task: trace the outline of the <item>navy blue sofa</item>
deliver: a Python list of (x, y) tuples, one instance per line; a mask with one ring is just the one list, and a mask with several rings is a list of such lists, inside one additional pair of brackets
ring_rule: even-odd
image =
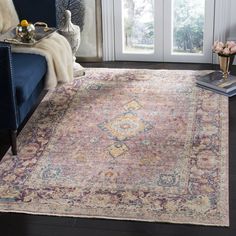
[[(0, 43), (0, 118), (0, 130), (6, 129), (9, 130), (13, 155), (17, 155), (17, 147), (16, 142), (17, 130), (38, 101), (38, 99), (44, 88), (44, 81), (47, 70), (47, 62), (43, 56), (33, 54), (17, 53), (11, 53), (11, 45), (6, 43)], [(26, 0), (13, 0), (17, 12), (20, 20), (25, 18), (31, 22), (42, 21), (48, 23), (49, 26), (56, 27), (56, 0), (42, 0), (38, 1)]]

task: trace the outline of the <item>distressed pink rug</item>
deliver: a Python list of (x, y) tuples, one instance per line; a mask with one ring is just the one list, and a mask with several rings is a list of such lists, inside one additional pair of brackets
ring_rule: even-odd
[(193, 71), (137, 70), (103, 69), (87, 69), (86, 76), (48, 94), (19, 136), (19, 155), (14, 157), (8, 152), (0, 163), (0, 212), (20, 212), (34, 214), (147, 221), (225, 226), (229, 226), (228, 185), (228, 98), (195, 87), (195, 77), (208, 73)]

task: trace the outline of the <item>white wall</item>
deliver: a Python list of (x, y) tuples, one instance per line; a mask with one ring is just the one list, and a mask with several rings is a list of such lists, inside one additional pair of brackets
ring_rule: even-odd
[(230, 22), (229, 29), (228, 38), (229, 38), (236, 41), (236, 0), (229, 0), (230, 2)]
[(215, 32), (214, 39), (217, 40), (223, 41), (230, 40), (235, 40), (236, 42), (236, 11), (235, 13), (236, 7), (236, 0), (215, 0)]
[(96, 17), (94, 17), (96, 10), (95, 1), (93, 0), (86, 0), (85, 9), (85, 21), (84, 29), (81, 34), (81, 39), (82, 37), (81, 43), (79, 49), (76, 54), (76, 56), (83, 57), (96, 57), (97, 55), (97, 50), (96, 31)]
[[(235, 13), (236, 7), (236, 0), (215, 0), (215, 16), (214, 37), (214, 41), (218, 40), (224, 42), (228, 41), (226, 40), (231, 40), (236, 41), (236, 11)], [(214, 53), (213, 59), (213, 63), (218, 63), (218, 58)], [(234, 63), (236, 66), (236, 59)]]

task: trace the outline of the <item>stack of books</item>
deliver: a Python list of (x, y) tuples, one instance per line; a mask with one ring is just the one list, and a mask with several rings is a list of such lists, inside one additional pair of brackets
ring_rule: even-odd
[(210, 90), (223, 95), (230, 97), (236, 95), (236, 76), (231, 75), (229, 74), (227, 78), (223, 78), (223, 76), (221, 72), (219, 71), (215, 71), (217, 72), (214, 72), (204, 76), (197, 79), (196, 83), (199, 87)]

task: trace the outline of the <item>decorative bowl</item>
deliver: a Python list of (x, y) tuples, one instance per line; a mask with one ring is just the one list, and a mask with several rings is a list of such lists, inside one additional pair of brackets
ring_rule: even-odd
[(32, 42), (34, 39), (35, 31), (35, 27), (34, 25), (29, 23), (27, 26), (23, 26), (20, 24), (17, 25), (16, 30), (16, 36), (23, 42)]

